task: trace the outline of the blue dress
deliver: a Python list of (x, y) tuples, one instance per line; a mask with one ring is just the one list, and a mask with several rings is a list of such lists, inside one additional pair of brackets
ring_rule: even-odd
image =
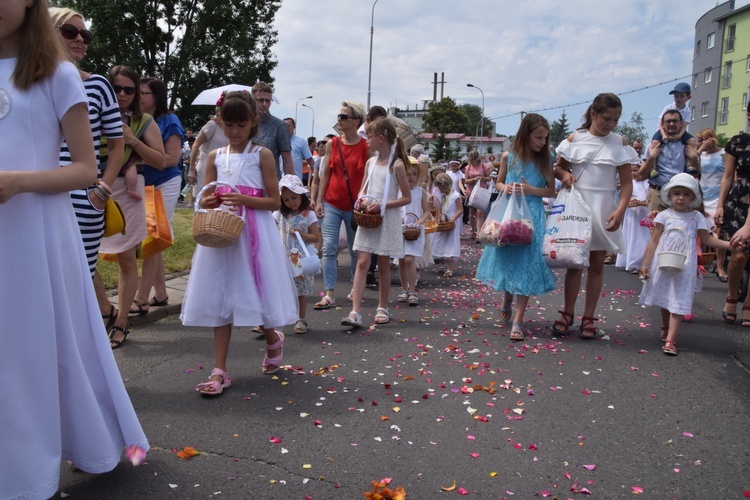
[[(489, 246), (485, 247), (477, 269), (476, 278), (499, 291), (506, 291), (514, 295), (531, 296), (549, 292), (555, 289), (556, 279), (542, 255), (542, 243), (545, 226), (545, 211), (541, 197), (525, 195), (525, 199), (531, 211), (534, 234), (531, 246), (507, 246), (501, 247)], [(546, 188), (547, 180), (538, 170), (534, 164), (514, 159), (513, 153), (508, 154), (508, 170), (505, 183), (522, 182), (522, 176), (530, 186)]]

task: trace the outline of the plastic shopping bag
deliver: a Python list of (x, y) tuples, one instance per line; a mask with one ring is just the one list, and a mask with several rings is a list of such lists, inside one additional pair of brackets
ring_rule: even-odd
[(512, 245), (521, 246), (530, 245), (533, 239), (534, 230), (530, 210), (523, 194), (514, 192), (510, 194), (501, 194), (497, 201), (492, 205), (491, 211), (481, 229), (478, 238), (484, 244), (496, 246)]
[(551, 212), (547, 218), (542, 251), (546, 261), (550, 267), (557, 268), (581, 269), (589, 267), (589, 256), (592, 232), (592, 211), (574, 186), (569, 189), (561, 189), (552, 206)]

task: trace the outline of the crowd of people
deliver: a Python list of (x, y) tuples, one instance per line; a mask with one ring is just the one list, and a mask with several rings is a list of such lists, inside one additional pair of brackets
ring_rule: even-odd
[[(397, 262), (401, 288), (395, 300), (418, 307), (420, 271), (440, 261), (446, 278), (454, 276), (466, 222), (469, 242), (479, 242), (483, 224), (493, 222), (492, 207), (512, 197), (524, 198), (533, 237), (522, 245), (484, 246), (475, 277), (504, 295), (499, 315), (510, 327), (511, 341), (524, 341), (530, 325), (523, 319), (530, 297), (553, 291), (558, 285), (542, 250), (549, 208), (559, 190), (575, 190), (592, 212), (586, 266), (566, 269), (563, 286), (564, 304), (550, 330), (560, 336), (575, 329), (577, 299), (586, 270), (585, 298), (577, 331), (581, 339), (597, 339), (597, 307), (607, 260), (644, 279), (639, 303), (660, 308), (663, 353), (675, 356), (680, 323), (692, 313), (693, 295), (700, 288), (709, 255), (715, 254), (715, 274), (728, 288), (722, 319), (737, 322), (738, 289), (750, 246), (750, 134), (738, 134), (722, 149), (713, 130), (688, 133), (690, 86), (679, 83), (643, 156), (641, 141), (630, 144), (614, 132), (623, 109), (615, 94), (598, 94), (582, 117), (582, 125), (558, 145), (550, 144), (550, 124), (539, 114), (527, 114), (496, 167), (471, 150), (463, 167), (458, 159), (433, 163), (420, 145), (408, 151), (384, 109), (343, 101), (337, 119), (338, 133), (319, 141), (296, 136), (294, 119), (279, 120), (270, 113), (273, 87), (260, 81), (251, 92), (223, 93), (214, 114), (191, 144), (178, 118), (168, 108), (167, 85), (124, 65), (113, 66), (106, 77), (78, 70), (91, 38), (82, 14), (67, 8), (47, 8), (45, 2), (16, 3), (4, 10), (0, 47), (0, 140), (8, 157), (0, 174), (0, 232), (7, 236), (0, 245), (0, 274), (14, 287), (3, 287), (0, 309), (7, 330), (19, 333), (0, 353), (2, 375), (15, 382), (4, 387), (0, 424), (13, 431), (0, 444), (0, 468), (4, 473), (0, 498), (47, 498), (56, 492), (61, 459), (86, 472), (101, 473), (116, 467), (123, 450), (136, 464), (149, 448), (111, 353), (128, 340), (128, 314), (148, 315), (150, 307), (168, 305), (163, 255), (159, 249), (141, 256), (147, 232), (147, 204), (161, 206), (169, 225), (181, 197), (205, 210), (224, 209), (240, 214), (246, 222), (237, 243), (221, 248), (197, 246), (180, 318), (185, 326), (213, 327), (214, 367), (208, 380), (195, 388), (202, 396), (217, 397), (232, 385), (227, 360), (233, 327), (254, 327), (267, 342), (260, 372), (271, 375), (283, 368), (285, 336), (281, 328), (292, 324), (295, 335), (308, 333), (307, 298), (315, 292), (314, 272), (294, 274), (295, 255), (320, 256), (324, 291), (314, 310), (336, 307), (337, 257), (343, 239), (351, 257), (350, 311), (340, 322), (346, 328), (362, 328), (363, 293), (378, 267), (379, 291), (374, 323), (390, 323), (391, 262)], [(118, 265), (118, 310), (110, 302), (95, 266), (99, 253), (111, 255)], [(105, 237), (105, 207), (113, 199), (120, 207), (128, 231)], [(659, 262), (661, 252), (681, 253), (684, 264), (667, 268)], [(494, 192), (488, 207), (470, 203), (474, 190)], [(742, 304), (740, 323), (750, 327), (750, 306)], [(30, 303), (51, 314), (22, 315)]]

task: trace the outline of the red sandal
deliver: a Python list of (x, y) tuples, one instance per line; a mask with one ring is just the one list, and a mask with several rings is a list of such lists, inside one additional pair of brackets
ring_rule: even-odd
[(570, 327), (574, 320), (573, 314), (561, 310), (557, 312), (563, 316), (563, 320), (555, 320), (552, 327), (553, 332), (562, 335), (569, 333)]
[(666, 355), (675, 356), (677, 355), (676, 342), (667, 340), (664, 345), (662, 349), (662, 350)]
[(667, 341), (669, 327), (662, 326), (661, 329), (660, 341), (665, 342)]
[(583, 339), (590, 340), (597, 338), (597, 330), (594, 323), (599, 321), (598, 318), (592, 317), (586, 317), (584, 316), (581, 318), (582, 322), (579, 331), (579, 337)]

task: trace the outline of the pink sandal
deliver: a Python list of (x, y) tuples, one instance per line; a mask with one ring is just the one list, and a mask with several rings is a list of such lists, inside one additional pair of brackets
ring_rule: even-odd
[[(227, 372), (216, 367), (212, 371), (210, 377), (219, 376), (222, 380), (221, 382), (211, 379), (207, 382), (198, 384), (195, 389), (203, 395), (206, 396), (217, 396), (223, 393), (224, 389), (229, 388), (232, 383), (232, 379), (229, 377)], [(213, 390), (206, 390), (211, 389)]]
[[(279, 371), (283, 358), (284, 334), (276, 329), (276, 333), (279, 339), (275, 343), (266, 345), (266, 354), (263, 361), (262, 368), (262, 372), (265, 374), (273, 374)], [(268, 352), (276, 349), (280, 349), (279, 355), (271, 358), (268, 357)]]

